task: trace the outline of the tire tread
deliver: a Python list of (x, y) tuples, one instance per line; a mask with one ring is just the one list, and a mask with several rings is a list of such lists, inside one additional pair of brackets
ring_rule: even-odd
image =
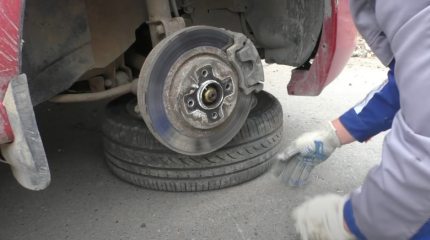
[(227, 144), (222, 148), (214, 152), (201, 156), (187, 156), (176, 153), (163, 146), (151, 133), (142, 120), (139, 122), (131, 117), (126, 117), (122, 114), (108, 114), (103, 126), (103, 142), (107, 164), (114, 174), (128, 182), (146, 188), (155, 190), (176, 192), (181, 191), (185, 192), (206, 191), (230, 187), (254, 179), (268, 170), (272, 164), (272, 159), (278, 152), (282, 138), (282, 127), (283, 121), (282, 108), (278, 100), (269, 93), (265, 92), (271, 99), (272, 103), (265, 103), (267, 109), (248, 118), (238, 134)]

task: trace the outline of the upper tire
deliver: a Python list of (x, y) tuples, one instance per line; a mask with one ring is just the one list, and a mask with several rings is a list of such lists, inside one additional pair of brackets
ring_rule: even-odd
[(137, 99), (132, 93), (119, 97), (108, 104), (106, 111), (106, 116), (103, 126), (103, 142), (106, 159), (109, 167), (115, 175), (128, 182), (146, 188), (165, 191), (201, 191), (225, 188), (245, 182), (255, 178), (268, 170), (272, 164), (271, 158), (279, 151), (279, 144), (282, 138), (283, 115), (280, 103), (274, 96), (264, 91), (255, 94), (258, 103), (251, 111), (245, 123), (239, 132), (232, 140), (219, 150), (205, 155), (197, 156), (190, 156), (179, 154), (167, 148), (154, 138), (141, 117), (133, 112)]

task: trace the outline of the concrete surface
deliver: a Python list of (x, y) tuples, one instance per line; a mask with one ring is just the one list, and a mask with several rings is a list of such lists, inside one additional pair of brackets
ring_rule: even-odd
[[(368, 170), (379, 162), (383, 137), (383, 133), (366, 144), (353, 143), (339, 150), (326, 162), (315, 169), (306, 188), (300, 189), (293, 189), (272, 181), (271, 174), (266, 174), (254, 180), (238, 186), (222, 190), (200, 193), (168, 193), (147, 190), (133, 186), (120, 180), (110, 172), (104, 162), (99, 127), (104, 102), (89, 104), (66, 104), (62, 105), (46, 103), (36, 108), (38, 122), (51, 168), (52, 182), (49, 188), (40, 192), (28, 191), (19, 186), (14, 179), (8, 166), (0, 163), (0, 240), (43, 240), (72, 239), (81, 240), (92, 239), (97, 240), (116, 239), (240, 239), (297, 239), (290, 217), (291, 210), (308, 197), (323, 193), (347, 193), (360, 186)], [(266, 90), (278, 97), (283, 104), (284, 116), (284, 145), (302, 133), (316, 128), (320, 123), (333, 119), (354, 105), (385, 78), (387, 70), (375, 59), (353, 58), (339, 78), (318, 97), (300, 97), (288, 96), (285, 88), (290, 75), (290, 67), (271, 65), (266, 66)]]

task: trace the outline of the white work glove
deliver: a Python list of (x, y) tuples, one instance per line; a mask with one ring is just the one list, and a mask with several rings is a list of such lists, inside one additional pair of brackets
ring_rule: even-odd
[(298, 186), (302, 187), (306, 185), (309, 175), (315, 166), (323, 162), (333, 153), (336, 148), (340, 148), (341, 144), (337, 135), (336, 130), (330, 121), (319, 130), (312, 132), (305, 133), (298, 138), (288, 146), (286, 150), (280, 154), (271, 171), (278, 178), (285, 182), (289, 182), (289, 186)]
[(343, 196), (332, 194), (318, 196), (307, 201), (295, 209), (292, 214), (292, 217), (295, 222), (295, 227), (302, 240), (359, 240), (352, 234), (347, 232), (344, 227), (344, 220), (343, 213), (344, 205), (349, 198), (349, 195)]

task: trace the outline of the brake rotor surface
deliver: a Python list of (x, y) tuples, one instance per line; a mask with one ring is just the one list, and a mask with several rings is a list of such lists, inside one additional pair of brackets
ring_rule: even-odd
[(243, 125), (252, 107), (252, 94), (245, 95), (239, 88), (239, 75), (228, 59), (226, 51), (234, 42), (233, 36), (224, 30), (211, 27), (199, 26), (184, 29), (166, 38), (153, 49), (147, 58), (141, 72), (137, 94), (140, 111), (144, 120), (152, 133), (162, 144), (176, 152), (188, 155), (201, 155), (212, 152), (222, 147), (234, 137)]

